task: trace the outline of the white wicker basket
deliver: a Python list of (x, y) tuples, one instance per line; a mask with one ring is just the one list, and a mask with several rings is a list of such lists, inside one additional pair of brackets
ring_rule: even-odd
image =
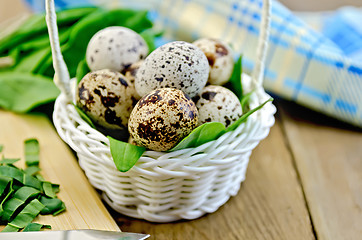
[[(168, 153), (164, 152), (146, 151), (132, 169), (125, 173), (118, 171), (112, 159), (109, 146), (109, 140), (103, 134), (89, 126), (79, 115), (74, 107), (70, 102), (73, 98), (68, 73), (62, 57), (57, 39), (57, 32), (53, 2), (47, 0), (47, 19), (53, 54), (54, 66), (56, 72), (55, 81), (63, 92), (56, 100), (53, 118), (55, 126), (61, 138), (77, 153), (80, 165), (85, 172), (90, 182), (94, 187), (103, 191), (102, 196), (111, 207), (122, 214), (155, 222), (169, 222), (181, 219), (195, 219), (207, 213), (214, 212), (232, 196), (236, 195), (240, 187), (240, 183), (245, 180), (245, 175), (251, 153), (258, 143), (268, 135), (270, 128), (274, 123), (274, 115), (276, 108), (269, 102), (263, 108), (252, 115), (234, 131), (226, 133), (217, 139), (195, 148), (189, 148)], [(255, 90), (250, 102), (251, 109), (269, 98), (261, 86), (264, 69), (263, 65), (265, 56), (269, 25), (270, 0), (264, 0), (263, 16), (257, 54), (258, 58), (252, 78), (247, 75), (243, 74), (243, 85), (245, 92)]]

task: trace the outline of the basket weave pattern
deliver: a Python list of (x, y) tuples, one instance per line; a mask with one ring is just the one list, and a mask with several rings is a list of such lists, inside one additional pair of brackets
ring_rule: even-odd
[[(168, 153), (164, 152), (146, 151), (132, 169), (124, 174), (118, 171), (112, 159), (109, 146), (109, 140), (102, 134), (88, 125), (79, 115), (72, 104), (68, 103), (63, 93), (56, 101), (53, 117), (55, 126), (60, 136), (78, 155), (79, 163), (93, 186), (103, 191), (103, 197), (108, 204), (117, 211), (126, 215), (155, 222), (168, 222), (180, 219), (195, 219), (207, 213), (214, 212), (232, 196), (236, 196), (241, 183), (244, 179), (251, 152), (268, 134), (270, 128), (274, 123), (275, 106), (268, 102), (263, 108), (249, 118), (235, 130), (224, 134), (216, 140), (204, 144), (195, 148), (184, 149)], [(264, 94), (266, 99), (268, 94)]]

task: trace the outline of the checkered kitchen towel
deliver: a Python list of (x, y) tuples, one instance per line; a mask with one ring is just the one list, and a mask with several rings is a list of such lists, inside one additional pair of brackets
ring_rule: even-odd
[[(354, 17), (361, 18), (362, 14), (350, 14), (350, 10), (346, 9), (342, 12), (338, 12), (318, 19), (319, 32), (314, 29), (277, 1), (272, 1), (272, 12), (271, 31), (269, 41), (269, 48), (266, 63), (264, 86), (266, 90), (282, 97), (352, 124), (362, 127), (362, 29), (361, 20), (354, 21)], [(91, 4), (112, 7), (120, 7), (145, 8), (150, 9), (150, 17), (159, 26), (166, 29), (165, 39), (179, 39), (190, 41), (200, 37), (211, 37), (220, 38), (232, 44), (235, 51), (244, 55), (243, 62), (244, 69), (247, 73), (251, 72), (254, 66), (261, 14), (262, 0), (111, 0), (83, 0), (79, 1), (65, 0), (56, 0), (56, 5), (61, 8), (78, 5)], [(37, 0), (27, 0), (33, 3)]]

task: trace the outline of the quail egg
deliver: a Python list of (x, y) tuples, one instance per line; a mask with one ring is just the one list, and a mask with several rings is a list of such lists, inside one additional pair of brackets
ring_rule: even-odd
[(91, 71), (94, 71), (104, 69), (109, 69), (121, 72), (128, 66), (137, 61), (146, 57), (149, 51), (146, 43), (140, 35), (132, 30), (124, 27), (117, 26), (113, 26), (102, 29), (93, 36), (88, 44), (86, 52), (86, 61)]
[(212, 85), (222, 85), (229, 81), (233, 71), (234, 63), (232, 52), (231, 48), (225, 43), (220, 40), (216, 39), (208, 38), (203, 38), (196, 40), (193, 44), (200, 48), (203, 51), (207, 58), (209, 63), (210, 69), (209, 77), (208, 82)]
[[(135, 80), (136, 74), (143, 62), (143, 60), (141, 60), (139, 61), (134, 63), (124, 70), (124, 76), (129, 80), (130, 86), (131, 84), (133, 88), (135, 84)], [(141, 98), (137, 92), (135, 90), (136, 95), (136, 99), (139, 100)]]
[(88, 117), (97, 124), (107, 129), (113, 129), (120, 130), (127, 129), (127, 123), (135, 102), (137, 101), (134, 96), (136, 91), (131, 87), (129, 81), (121, 73), (108, 70), (98, 70), (87, 74), (83, 77), (78, 86), (76, 97), (77, 106), (83, 110)]
[(194, 99), (196, 105), (199, 112), (199, 118), (198, 125), (208, 122), (219, 122), (223, 124), (227, 127), (239, 119), (242, 115), (242, 107), (239, 100), (235, 94), (227, 88), (220, 86), (213, 85), (209, 85), (203, 89), (201, 93)]
[(143, 96), (147, 94), (151, 91), (160, 88), (175, 88), (183, 91), (191, 97), (196, 96), (206, 84), (209, 73), (209, 66), (208, 61), (204, 53), (197, 47), (193, 44), (181, 41), (175, 41), (163, 45), (156, 49), (148, 55), (136, 74), (135, 87), (140, 96)]
[(136, 144), (155, 151), (166, 151), (172, 148), (196, 127), (198, 120), (198, 112), (194, 102), (181, 90), (170, 88), (160, 88), (152, 91), (140, 99), (132, 111), (129, 121), (128, 129), (131, 137)]

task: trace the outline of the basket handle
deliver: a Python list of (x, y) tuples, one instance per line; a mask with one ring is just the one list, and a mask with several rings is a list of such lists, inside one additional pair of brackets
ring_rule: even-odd
[[(70, 86), (70, 78), (68, 70), (62, 55), (60, 47), (58, 29), (56, 21), (56, 15), (54, 3), (54, 0), (45, 0), (46, 6), (46, 19), (51, 46), (52, 52), (53, 62), (53, 66), (55, 71), (54, 82), (59, 89), (65, 94), (68, 101), (72, 101), (72, 96)], [(265, 61), (267, 50), (268, 44), (268, 40), (270, 28), (270, 18), (271, 0), (263, 0), (262, 15), (260, 29), (260, 33), (256, 53), (257, 51), (257, 58), (256, 56), (255, 66), (252, 73), (252, 89), (256, 90), (257, 95), (260, 96), (260, 90), (264, 91), (263, 90), (262, 86), (264, 75)]]
[(72, 101), (72, 93), (70, 87), (70, 76), (65, 62), (62, 55), (59, 40), (59, 36), (56, 18), (55, 6), (54, 5), (54, 0), (45, 0), (46, 12), (46, 21), (48, 29), (49, 36), (52, 53), (53, 63), (55, 74), (53, 80), (56, 86), (60, 89), (62, 93), (64, 93), (68, 101)]
[(252, 87), (256, 92), (260, 100), (260, 90), (264, 91), (262, 87), (264, 77), (265, 63), (266, 56), (267, 52), (270, 27), (271, 4), (271, 0), (263, 0), (262, 13), (260, 28), (260, 33), (258, 41), (257, 50), (256, 49), (257, 54), (254, 67), (251, 78), (252, 80)]

